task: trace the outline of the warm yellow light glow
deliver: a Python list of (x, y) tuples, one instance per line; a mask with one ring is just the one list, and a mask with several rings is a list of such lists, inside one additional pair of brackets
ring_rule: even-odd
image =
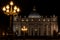
[(14, 10), (17, 10), (17, 6), (14, 6)]
[(15, 9), (13, 12), (16, 13)]
[(21, 9), (17, 8), (17, 12), (21, 11), (19, 10)]
[(2, 10), (5, 11), (6, 11), (6, 8), (4, 6)]
[(13, 5), (13, 1), (12, 2), (11, 0), (10, 5)]
[(23, 26), (24, 29), (27, 27)]
[(13, 1), (10, 1), (10, 5), (7, 5), (2, 8), (2, 9), (6, 15), (17, 15), (17, 14), (20, 10), (20, 9), (16, 7), (18, 6), (12, 6), (14, 5)]
[(6, 12), (9, 12), (9, 10), (6, 10)]
[(24, 26), (23, 27), (21, 30), (25, 32), (25, 31), (29, 30)]
[(9, 9), (9, 5), (7, 5), (6, 8)]

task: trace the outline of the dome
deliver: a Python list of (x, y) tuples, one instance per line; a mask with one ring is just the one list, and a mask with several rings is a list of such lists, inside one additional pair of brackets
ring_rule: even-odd
[(28, 16), (28, 18), (40, 18), (39, 12), (38, 14), (36, 11), (35, 7), (34, 5), (33, 10)]
[(33, 13), (29, 14), (28, 18), (40, 18), (40, 15), (37, 13)]

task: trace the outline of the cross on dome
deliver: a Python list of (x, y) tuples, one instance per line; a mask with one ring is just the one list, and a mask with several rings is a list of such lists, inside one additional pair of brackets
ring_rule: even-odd
[(33, 10), (34, 11), (36, 11), (36, 7), (34, 5)]

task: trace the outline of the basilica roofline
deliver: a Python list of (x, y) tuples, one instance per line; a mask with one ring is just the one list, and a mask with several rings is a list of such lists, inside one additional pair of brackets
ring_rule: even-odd
[[(51, 16), (47, 15), (43, 15), (45, 16), (40, 15), (39, 17), (42, 18), (48, 18), (59, 17), (55, 15), (49, 15)], [(30, 18), (28, 16), (24, 16), (22, 17), (20, 14), (19, 17), (23, 18)], [(30, 17), (33, 18), (35, 17)], [(36, 16), (36, 18), (37, 18), (37, 17)]]

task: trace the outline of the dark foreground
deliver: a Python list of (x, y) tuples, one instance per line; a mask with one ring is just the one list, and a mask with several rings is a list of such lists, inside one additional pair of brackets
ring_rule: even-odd
[(20, 37), (14, 36), (16, 37), (12, 36), (0, 36), (0, 40), (60, 40), (60, 36), (21, 36)]
[(0, 39), (1, 40), (60, 40), (60, 39)]

